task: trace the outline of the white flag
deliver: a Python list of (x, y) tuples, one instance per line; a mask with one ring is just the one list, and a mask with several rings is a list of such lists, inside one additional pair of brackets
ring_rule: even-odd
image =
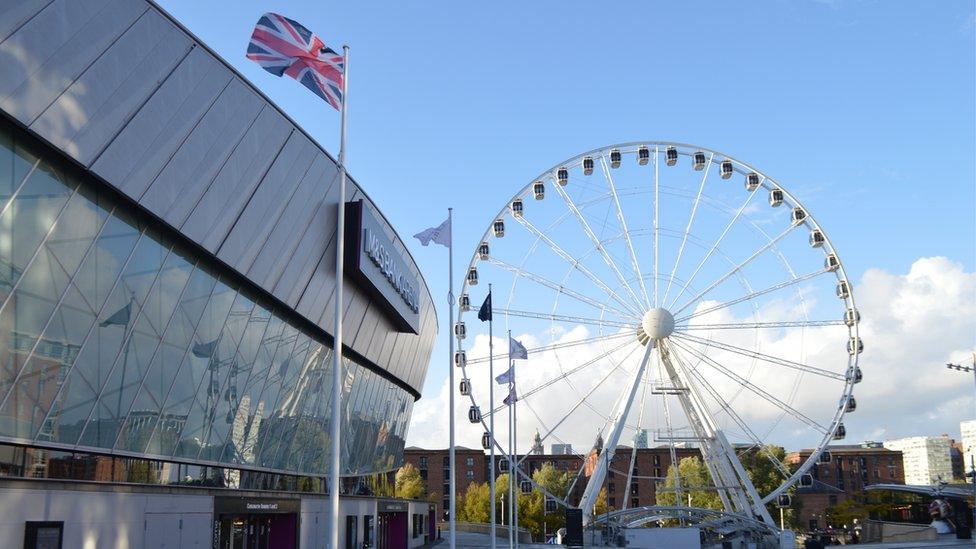
[(427, 246), (432, 241), (447, 247), (451, 247), (451, 226), (449, 218), (437, 227), (432, 227), (414, 235), (421, 243), (423, 246)]
[(527, 349), (518, 341), (510, 337), (509, 350), (509, 359), (528, 359), (528, 354)]

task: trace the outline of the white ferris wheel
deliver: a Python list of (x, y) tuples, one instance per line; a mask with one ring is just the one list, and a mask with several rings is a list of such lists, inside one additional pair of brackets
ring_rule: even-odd
[[(484, 426), (483, 446), (507, 453), (509, 433), (503, 387), (497, 387), (490, 403), (488, 326), (475, 316), (491, 282), (493, 291), (495, 375), (508, 368), (506, 331), (527, 346), (529, 359), (516, 361), (517, 447), (524, 453), (536, 432), (544, 444), (565, 443), (581, 456), (589, 455), (598, 436), (609, 453), (630, 452), (631, 468), (616, 472), (630, 484), (636, 477), (663, 481), (667, 471), (633, 470), (638, 446), (667, 448), (673, 464), (680, 450), (698, 449), (726, 512), (774, 526), (765, 506), (794, 485), (811, 483), (809, 471), (831, 441), (845, 438), (844, 415), (855, 410), (853, 387), (862, 380), (858, 361), (863, 345), (857, 331), (860, 318), (842, 260), (816, 217), (783, 186), (754, 167), (717, 151), (681, 143), (645, 142), (614, 145), (590, 151), (553, 166), (521, 188), (492, 218), (469, 264), (458, 306), (456, 365), (463, 371), (459, 391), (470, 398), (469, 420)], [(545, 493), (549, 500), (582, 509), (587, 523), (611, 461), (601, 458), (587, 475), (575, 471), (582, 495)], [(742, 452), (761, 452), (782, 480), (775, 488), (759, 492), (741, 463)], [(788, 467), (768, 450), (769, 445), (814, 449), (799, 466)], [(533, 482), (523, 459), (514, 465), (522, 483)], [(487, 429), (493, 413), (496, 418), (494, 435)]]

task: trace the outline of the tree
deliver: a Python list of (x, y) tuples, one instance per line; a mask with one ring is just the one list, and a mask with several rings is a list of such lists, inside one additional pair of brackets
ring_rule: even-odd
[(407, 499), (420, 499), (424, 497), (425, 493), (425, 486), (418, 470), (411, 464), (407, 463), (398, 470), (395, 476), (395, 493), (396, 497)]
[[(569, 472), (559, 470), (547, 463), (533, 474), (534, 482), (552, 494), (562, 498), (567, 498), (569, 489), (572, 483), (573, 477)], [(533, 532), (541, 537), (544, 532), (554, 532), (565, 526), (565, 511), (561, 505), (556, 505), (551, 513), (545, 511), (546, 496), (539, 490), (540, 496), (537, 502), (542, 523), (538, 531)]]
[(597, 516), (608, 513), (610, 511), (615, 510), (608, 505), (608, 497), (606, 488), (602, 488), (598, 494), (596, 502), (594, 506), (594, 515)]
[(490, 519), (490, 486), (486, 483), (472, 483), (458, 503), (458, 520), (469, 522), (473, 522), (488, 523)]
[[(699, 457), (687, 457), (680, 460), (676, 471), (673, 465), (669, 467), (663, 490), (659, 490), (656, 495), (657, 505), (674, 505), (698, 507), (710, 509), (723, 509), (721, 499), (713, 486), (708, 469)], [(677, 489), (679, 478), (681, 491), (682, 501), (677, 501), (678, 494)]]

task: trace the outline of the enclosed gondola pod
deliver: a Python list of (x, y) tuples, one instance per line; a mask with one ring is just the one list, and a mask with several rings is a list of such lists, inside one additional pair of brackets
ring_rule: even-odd
[(848, 340), (847, 347), (848, 353), (853, 356), (854, 355), (862, 354), (864, 347), (863, 341), (859, 337), (853, 336)]
[(591, 156), (587, 156), (582, 159), (582, 164), (583, 174), (588, 176), (592, 174), (594, 170), (594, 161)]
[(814, 480), (812, 474), (806, 473), (800, 476), (799, 486), (803, 487), (809, 487), (813, 486), (813, 482)]
[(569, 172), (567, 168), (559, 168), (557, 171), (557, 183), (562, 186), (567, 186), (569, 179)]
[(832, 462), (832, 456), (829, 451), (825, 450), (818, 456), (818, 464), (827, 464)]
[(497, 219), (493, 224), (493, 228), (494, 234), (496, 238), (500, 238), (504, 236), (505, 232), (505, 225), (503, 220)]
[(745, 184), (746, 190), (752, 192), (759, 188), (760, 184), (760, 179), (759, 174), (755, 172), (751, 172), (745, 176)]
[(622, 155), (620, 149), (612, 149), (609, 156), (610, 158), (610, 166), (613, 168), (619, 168), (621, 163)]
[(455, 366), (461, 368), (465, 367), (467, 363), (466, 360), (466, 352), (463, 350), (456, 350), (454, 356), (454, 360)]
[(491, 437), (490, 433), (486, 431), (482, 434), (481, 440), (482, 446), (484, 450), (491, 450)]
[(833, 272), (839, 269), (840, 265), (838, 257), (835, 254), (831, 253), (825, 257), (824, 266), (825, 270)]
[(791, 213), (791, 220), (792, 224), (796, 225), (804, 222), (806, 218), (806, 213), (803, 209), (799, 207), (795, 207)]
[(471, 310), (469, 293), (462, 293), (459, 297), (458, 303), (460, 311), (466, 312)]
[(731, 178), (734, 172), (733, 164), (730, 160), (726, 159), (721, 162), (721, 166), (720, 174), (721, 178), (726, 180)]
[(462, 378), (459, 383), (459, 391), (462, 396), (469, 396), (471, 393), (471, 386), (469, 378)]
[(854, 367), (852, 372), (848, 375), (853, 384), (859, 384), (863, 379), (863, 374), (860, 367)]
[(469, 409), (468, 414), (469, 423), (476, 424), (481, 422), (481, 415), (480, 408), (476, 406), (472, 405)]
[(466, 327), (463, 321), (459, 321), (455, 323), (454, 330), (455, 337), (458, 339), (464, 339), (466, 336)]
[(845, 412), (848, 413), (854, 412), (856, 409), (856, 401), (853, 395), (841, 400), (841, 406), (844, 407)]
[(836, 429), (833, 435), (833, 440), (843, 440), (846, 436), (846, 428), (842, 422), (838, 424)]
[(512, 201), (511, 206), (511, 211), (514, 217), (523, 217), (523, 200), (519, 198)]
[(777, 501), (777, 507), (783, 509), (790, 508), (792, 503), (791, 496), (788, 494), (779, 494)]
[(665, 157), (666, 155), (666, 166), (676, 166), (678, 159), (678, 152), (676, 148), (672, 146), (668, 146), (666, 150)]
[(848, 327), (852, 327), (860, 321), (860, 315), (858, 310), (854, 308), (849, 308), (845, 311), (844, 320), (845, 323)]
[(509, 472), (509, 461), (507, 457), (501, 457), (498, 461), (498, 470), (503, 473)]
[(693, 169), (696, 171), (701, 171), (704, 169), (706, 162), (706, 155), (701, 151), (696, 151), (693, 156)]
[(838, 281), (836, 288), (836, 294), (839, 298), (843, 299), (847, 299), (850, 295), (850, 286), (849, 282), (845, 280)]
[(819, 248), (823, 246), (825, 242), (825, 237), (823, 233), (818, 229), (813, 229), (810, 233), (809, 239), (809, 243), (811, 247), (815, 248)]
[(769, 205), (772, 207), (779, 207), (783, 202), (784, 198), (784, 194), (782, 190), (778, 188), (773, 188), (775, 189), (770, 190), (769, 199)]
[(536, 200), (543, 200), (545, 196), (545, 186), (542, 182), (538, 181), (533, 184), (533, 190), (534, 196)]
[(489, 259), (490, 253), (490, 248), (488, 242), (483, 242), (479, 245), (478, 254), (480, 260), (485, 260)]
[(479, 280), (477, 269), (476, 267), (470, 267), (467, 274), (466, 279), (468, 285), (473, 286), (478, 284)]
[(650, 156), (650, 152), (648, 146), (643, 145), (638, 148), (637, 155), (638, 164), (642, 166), (648, 164)]

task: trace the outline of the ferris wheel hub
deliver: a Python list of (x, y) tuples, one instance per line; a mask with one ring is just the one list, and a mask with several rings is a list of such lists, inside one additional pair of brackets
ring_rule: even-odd
[(654, 308), (645, 313), (642, 320), (642, 327), (644, 332), (649, 338), (654, 340), (666, 338), (671, 335), (674, 330), (675, 323), (672, 314), (664, 308)]

